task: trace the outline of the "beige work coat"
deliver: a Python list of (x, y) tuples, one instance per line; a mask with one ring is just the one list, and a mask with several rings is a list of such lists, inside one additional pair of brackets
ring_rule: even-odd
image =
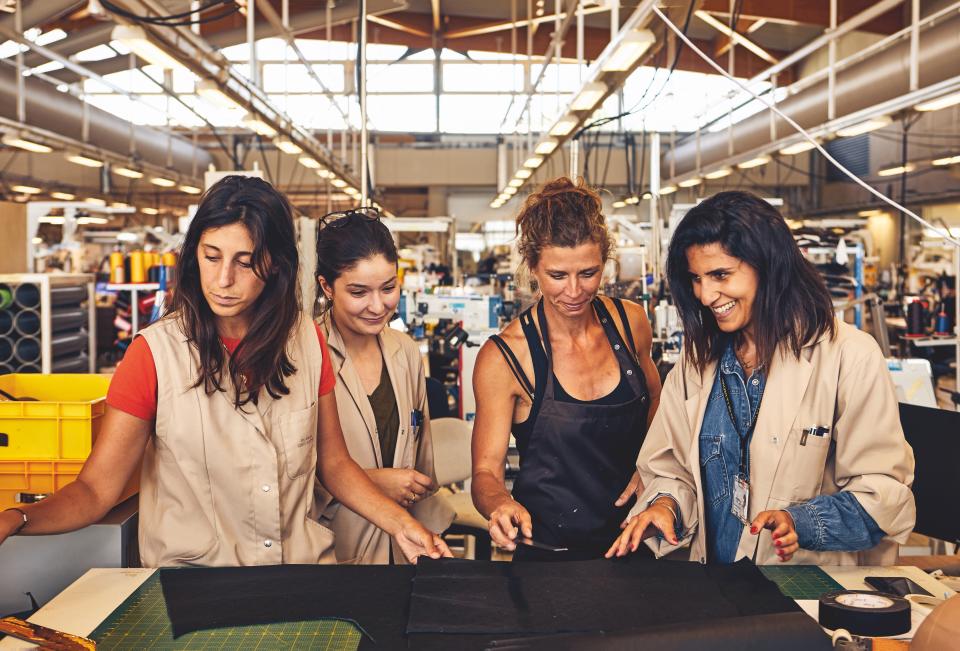
[[(423, 365), (419, 347), (409, 336), (387, 327), (378, 337), (385, 364), (396, 396), (400, 425), (392, 468), (412, 468), (436, 480)], [(323, 323), (334, 372), (337, 377), (335, 392), (340, 421), (347, 447), (352, 458), (364, 469), (383, 468), (383, 463), (375, 417), (357, 370), (346, 353), (343, 341), (331, 318)], [(318, 505), (322, 513), (321, 521), (335, 532), (335, 550), (339, 563), (388, 564), (391, 544), (395, 563), (406, 563), (406, 557), (387, 533), (338, 502), (318, 485)], [(418, 502), (409, 509), (412, 515), (426, 527), (436, 533), (442, 533), (453, 521), (454, 511), (441, 497), (434, 495)], [(411, 413), (415, 408), (423, 412), (424, 424), (419, 441), (415, 440), (411, 426)]]
[[(861, 552), (819, 552), (800, 549), (789, 562), (796, 564), (846, 565), (888, 565), (896, 562), (899, 543), (905, 542), (915, 523), (915, 503), (911, 489), (914, 473), (914, 456), (902, 433), (894, 387), (880, 348), (869, 335), (849, 325), (838, 322), (838, 334), (832, 341), (828, 336), (802, 349), (799, 361), (792, 353), (778, 353), (772, 362), (750, 448), (750, 519), (765, 510), (777, 510), (841, 491), (850, 491), (887, 536), (874, 548)], [(686, 532), (678, 547), (652, 537), (647, 543), (659, 557), (684, 547), (673, 556), (704, 562), (706, 554), (699, 434), (716, 371), (716, 363), (707, 366), (702, 376), (682, 362), (669, 373), (661, 394), (660, 406), (639, 454), (638, 466), (645, 489), (631, 516), (642, 510), (660, 492), (678, 499)], [(749, 558), (758, 564), (780, 562), (768, 531), (754, 536), (745, 525), (736, 558)], [(802, 431), (812, 426), (830, 427), (829, 437), (808, 436), (805, 446), (800, 444)]]

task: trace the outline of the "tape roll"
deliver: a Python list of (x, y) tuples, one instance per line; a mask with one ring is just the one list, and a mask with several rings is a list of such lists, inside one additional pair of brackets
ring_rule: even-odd
[(875, 591), (863, 590), (838, 590), (826, 593), (819, 598), (819, 622), (821, 626), (830, 629), (844, 628), (856, 635), (867, 636), (885, 636), (898, 635), (908, 632), (911, 628), (911, 608), (909, 602), (898, 596)]

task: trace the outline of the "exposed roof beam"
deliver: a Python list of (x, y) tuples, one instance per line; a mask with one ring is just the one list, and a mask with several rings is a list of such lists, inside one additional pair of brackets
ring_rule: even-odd
[[(559, 14), (551, 14), (537, 17), (520, 19), (515, 22), (509, 21), (502, 21), (484, 24), (473, 27), (450, 31), (443, 36), (447, 40), (456, 39), (471, 36), (509, 30), (515, 25), (519, 27), (525, 27), (531, 23), (535, 26), (545, 23), (550, 23), (558, 18), (565, 19), (567, 15), (564, 11)], [(588, 7), (582, 12), (586, 15), (610, 11), (607, 6), (601, 7)]]
[[(742, 34), (748, 34), (755, 31), (755, 26), (764, 23), (763, 19), (756, 21), (752, 21), (748, 19), (740, 19), (737, 24), (736, 31)], [(725, 37), (717, 46), (714, 53), (714, 58), (719, 57), (726, 53), (734, 43), (732, 39)]]
[[(829, 0), (743, 0), (739, 17), (753, 19), (765, 18), (773, 22), (791, 25), (810, 25), (829, 28), (830, 4)], [(862, 27), (863, 31), (887, 34), (893, 33), (904, 26), (903, 19), (897, 11), (879, 15)], [(844, 0), (838, 3), (838, 21), (842, 22), (876, 4), (875, 0)], [(711, 13), (729, 16), (730, 9), (729, 0), (704, 0), (701, 9)]]
[(433, 21), (433, 29), (435, 33), (440, 31), (441, 22), (440, 5), (440, 0), (431, 0), (432, 15)]
[(390, 19), (374, 15), (367, 16), (368, 21), (377, 24), (399, 31), (425, 38), (431, 37), (431, 34)]
[(755, 54), (759, 57), (774, 65), (778, 63), (777, 59), (772, 56), (758, 45), (738, 32), (733, 30), (727, 25), (718, 20), (708, 13), (699, 9), (695, 14), (698, 18), (718, 31), (725, 35), (737, 44), (742, 46)]

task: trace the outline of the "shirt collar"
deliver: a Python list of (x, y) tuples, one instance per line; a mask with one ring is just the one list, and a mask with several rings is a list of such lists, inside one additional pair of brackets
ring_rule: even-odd
[(729, 338), (720, 361), (720, 366), (723, 373), (730, 374), (739, 373), (743, 376), (743, 369), (736, 356), (733, 339)]

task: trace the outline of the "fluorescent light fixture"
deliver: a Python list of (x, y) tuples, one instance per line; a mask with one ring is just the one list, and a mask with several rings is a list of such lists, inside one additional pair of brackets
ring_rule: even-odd
[(99, 168), (103, 167), (104, 163), (103, 161), (81, 154), (69, 154), (65, 156), (68, 161), (82, 166), (94, 168)]
[(61, 216), (53, 216), (47, 215), (45, 216), (41, 216), (38, 220), (39, 223), (42, 223), (56, 225), (63, 225), (65, 222), (65, 217)]
[(533, 173), (533, 170), (528, 168), (519, 168), (515, 173), (515, 178), (523, 179), (527, 179), (531, 177)]
[(150, 180), (151, 183), (160, 187), (168, 188), (176, 186), (176, 182), (172, 179), (156, 176), (158, 177), (151, 177)]
[(704, 178), (708, 180), (714, 180), (724, 178), (732, 174), (732, 168), (728, 167), (724, 167), (717, 170), (704, 174)]
[(577, 117), (570, 115), (565, 115), (558, 120), (549, 131), (549, 136), (559, 137), (568, 135), (579, 123), (579, 119)]
[(539, 156), (534, 156), (529, 158), (524, 162), (523, 166), (532, 169), (536, 169), (544, 161), (543, 157)]
[(608, 89), (607, 85), (602, 82), (591, 82), (584, 85), (570, 105), (570, 109), (576, 111), (584, 111), (593, 110), (599, 102), (602, 97), (607, 93)]
[(625, 200), (618, 200), (614, 201), (612, 205), (614, 209), (624, 208), (627, 205)]
[(863, 217), (870, 217), (882, 215), (885, 211), (878, 209), (870, 209), (868, 210), (862, 210), (857, 213), (858, 216)]
[(198, 81), (196, 85), (196, 93), (200, 98), (216, 108), (231, 109), (238, 107), (237, 103), (224, 93), (219, 84), (216, 80), (207, 78)]
[(673, 185), (666, 185), (661, 187), (658, 194), (662, 196), (671, 194), (677, 191), (677, 186)]
[(155, 215), (159, 214), (160, 211), (158, 209), (150, 207), (145, 207), (140, 210), (145, 214), (150, 215)]
[(258, 116), (250, 112), (249, 112), (242, 118), (242, 124), (249, 129), (262, 136), (272, 138), (277, 135), (277, 131)]
[(75, 194), (57, 191), (55, 191), (50, 193), (51, 198), (52, 198), (64, 201), (72, 201), (76, 198)]
[(111, 209), (112, 208), (131, 208), (130, 204), (128, 204), (124, 202), (114, 202), (110, 204)]
[(106, 202), (104, 199), (96, 197), (89, 197), (83, 200), (86, 203), (91, 204), (99, 206), (106, 206)]
[(31, 240), (33, 244), (38, 245), (43, 243), (43, 238), (39, 237), (33, 237), (32, 240)]
[(10, 188), (15, 192), (23, 194), (39, 194), (42, 190), (38, 187), (23, 185), (15, 185)]
[(334, 187), (339, 188), (344, 188), (348, 186), (347, 182), (342, 179), (338, 178), (331, 179), (331, 183)]
[(184, 192), (184, 193), (192, 195), (196, 195), (201, 194), (202, 190), (200, 188), (186, 184), (183, 184), (179, 186), (180, 191)]
[(275, 147), (288, 154), (294, 155), (302, 153), (302, 148), (294, 142), (289, 137), (279, 137), (274, 140)]
[(333, 178), (334, 176), (333, 172), (325, 168), (321, 168), (316, 171), (318, 177), (326, 179)]
[(499, 209), (504, 204), (498, 200), (494, 200), (489, 204), (491, 209)]
[(52, 147), (11, 134), (5, 134), (0, 140), (5, 145), (18, 148), (35, 153), (48, 153), (52, 151)]
[(687, 179), (678, 183), (678, 186), (682, 188), (689, 188), (694, 187), (700, 185), (702, 181), (699, 177), (692, 177), (694, 178)]
[(618, 72), (629, 70), (655, 42), (655, 37), (651, 31), (644, 29), (636, 31), (632, 31), (625, 35), (611, 55), (602, 64), (600, 69), (605, 72), (619, 71)]
[(906, 163), (908, 164), (889, 167), (878, 170), (877, 175), (883, 177), (896, 176), (912, 172), (916, 169), (916, 165), (913, 163)]
[(944, 157), (932, 160), (932, 165), (937, 166), (946, 166), (955, 164), (960, 163), (960, 155), (954, 155), (956, 156)]
[(537, 145), (535, 149), (535, 153), (541, 155), (549, 155), (556, 149), (558, 145), (558, 141), (553, 139), (548, 139), (543, 141), (542, 141)]
[(762, 155), (751, 159), (747, 160), (737, 164), (738, 169), (750, 169), (764, 165), (770, 162), (771, 158), (767, 155)]
[(922, 112), (935, 111), (955, 105), (960, 103), (960, 92), (955, 92), (937, 98), (920, 103), (914, 106), (914, 110)]
[(350, 186), (346, 186), (343, 190), (346, 194), (353, 198), (361, 197), (361, 193), (356, 189)]
[(515, 178), (511, 180), (510, 180), (508, 184), (509, 187), (519, 188), (520, 187), (524, 184), (524, 180)]
[(629, 205), (635, 205), (639, 203), (641, 199), (637, 196), (635, 195), (624, 198), (624, 202)]
[(779, 150), (780, 155), (794, 155), (814, 149), (816, 144), (808, 140), (805, 140), (789, 145)]
[(836, 130), (836, 135), (840, 137), (850, 137), (870, 132), (884, 127), (892, 123), (892, 119), (888, 116), (879, 116), (856, 124)]
[(321, 168), (321, 164), (316, 160), (310, 156), (305, 155), (299, 157), (298, 162), (305, 167), (312, 169), (317, 169)]
[(164, 69), (179, 69), (186, 70), (185, 66), (149, 40), (145, 31), (142, 27), (130, 25), (118, 25), (113, 28), (111, 39), (120, 42), (142, 59)]
[(116, 239), (119, 241), (133, 242), (137, 242), (139, 238), (136, 233), (121, 232), (116, 235)]
[(643, 201), (644, 200), (648, 200), (652, 198), (652, 194), (649, 192), (644, 192), (642, 196)]
[(143, 172), (131, 168), (120, 166), (112, 168), (113, 171), (119, 175), (129, 178), (134, 179), (139, 179), (144, 176)]
[(516, 189), (518, 188), (508, 186), (508, 187), (504, 188), (503, 193), (504, 194), (508, 196), (512, 196), (516, 194), (518, 190)]
[(85, 217), (80, 217), (76, 220), (78, 225), (103, 225), (108, 223), (108, 219), (101, 217), (91, 217), (87, 216)]

